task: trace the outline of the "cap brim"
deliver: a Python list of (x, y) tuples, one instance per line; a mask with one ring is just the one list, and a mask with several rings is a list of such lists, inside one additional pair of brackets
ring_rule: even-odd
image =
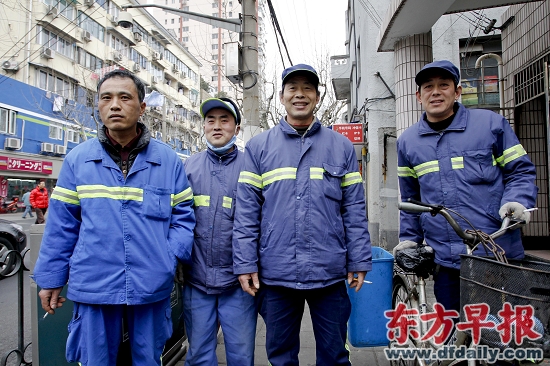
[(236, 112), (231, 104), (218, 99), (207, 99), (202, 103), (200, 108), (201, 116), (204, 118), (209, 111), (215, 108), (224, 109), (229, 111), (234, 117), (237, 122), (238, 117)]
[(290, 72), (284, 77), (282, 81), (282, 85), (285, 85), (289, 78), (300, 75), (306, 76), (308, 79), (313, 80), (317, 87), (319, 83), (319, 79), (318, 75), (311, 71), (306, 69), (298, 69)]
[(447, 76), (458, 84), (458, 80), (455, 79), (455, 77), (452, 72), (444, 68), (436, 67), (431, 67), (420, 71), (415, 77), (415, 82), (419, 87), (427, 79), (428, 79), (430, 75), (437, 74), (443, 75)]

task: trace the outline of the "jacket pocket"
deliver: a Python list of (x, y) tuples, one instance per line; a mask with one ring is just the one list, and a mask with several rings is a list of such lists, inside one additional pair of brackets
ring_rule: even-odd
[(145, 185), (143, 192), (143, 214), (147, 217), (154, 219), (165, 220), (170, 218), (172, 209), (171, 206), (171, 197), (170, 190), (166, 188), (155, 187), (150, 185)]
[(75, 302), (73, 310), (73, 316), (68, 325), (68, 336), (66, 346), (66, 359), (68, 363), (78, 362), (83, 365), (87, 365), (86, 335), (86, 331), (82, 324), (82, 319), (79, 310), (79, 305)]
[(341, 185), (343, 177), (347, 174), (347, 169), (344, 167), (330, 164), (326, 163), (323, 163), (324, 175), (323, 188), (323, 192), (325, 196), (333, 200), (340, 201), (342, 198), (342, 192)]
[(490, 183), (495, 181), (499, 175), (499, 168), (496, 164), (491, 149), (481, 149), (477, 150), (463, 151), (464, 166), (463, 171), (465, 182), (472, 184), (477, 184)]

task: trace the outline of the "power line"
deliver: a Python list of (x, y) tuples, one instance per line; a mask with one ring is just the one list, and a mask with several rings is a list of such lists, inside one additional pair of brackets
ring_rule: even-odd
[(272, 21), (275, 27), (275, 31), (279, 33), (281, 40), (286, 51), (287, 56), (289, 61), (292, 66), (293, 64), (291, 60), (287, 46), (281, 31), (278, 20), (277, 19), (271, 0), (267, 0), (268, 6), (270, 11), (270, 15), (272, 19)]

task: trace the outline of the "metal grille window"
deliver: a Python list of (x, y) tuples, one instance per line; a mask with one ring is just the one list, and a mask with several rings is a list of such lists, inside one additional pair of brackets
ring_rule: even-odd
[(536, 61), (514, 75), (514, 96), (516, 107), (538, 97), (539, 96), (544, 94), (544, 62), (550, 62), (550, 54), (548, 54)]

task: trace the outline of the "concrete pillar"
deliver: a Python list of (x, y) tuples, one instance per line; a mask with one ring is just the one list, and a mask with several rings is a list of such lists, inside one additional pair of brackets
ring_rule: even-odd
[(432, 39), (431, 32), (419, 34), (404, 38), (396, 42), (394, 48), (394, 60), (395, 64), (394, 75), (394, 80), (396, 80), (395, 92), (396, 98), (396, 128), (398, 136), (407, 128), (419, 120), (422, 112), (420, 103), (416, 99), (415, 95), (417, 90), (414, 78), (424, 65), (433, 61), (432, 44)]

